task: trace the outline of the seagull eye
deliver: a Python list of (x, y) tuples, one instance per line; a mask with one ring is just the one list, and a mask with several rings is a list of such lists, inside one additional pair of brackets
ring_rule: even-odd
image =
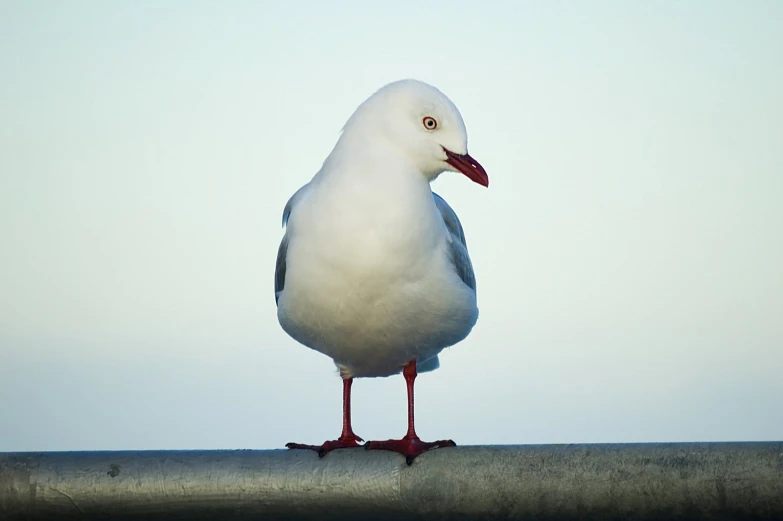
[(433, 130), (437, 128), (437, 121), (433, 118), (428, 116), (423, 118), (423, 123), (424, 127), (428, 130)]

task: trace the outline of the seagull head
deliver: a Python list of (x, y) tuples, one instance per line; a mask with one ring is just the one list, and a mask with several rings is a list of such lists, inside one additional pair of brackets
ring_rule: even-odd
[(460, 112), (451, 100), (436, 88), (418, 80), (401, 80), (384, 86), (359, 106), (344, 127), (343, 137), (352, 136), (372, 137), (376, 143), (381, 140), (403, 155), (430, 181), (445, 171), (459, 172), (478, 184), (487, 187), (489, 183), (488, 175), (483, 167), (468, 154), (466, 128)]

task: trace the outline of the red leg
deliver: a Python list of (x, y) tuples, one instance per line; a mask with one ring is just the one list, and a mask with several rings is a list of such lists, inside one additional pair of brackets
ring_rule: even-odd
[(316, 451), (322, 457), (332, 450), (343, 448), (359, 447), (359, 442), (364, 440), (353, 433), (351, 425), (351, 406), (350, 402), (352, 378), (343, 379), (343, 421), (342, 432), (338, 440), (328, 441), (319, 446), (294, 443), (289, 443), (285, 446), (290, 449), (303, 449)]
[(420, 440), (415, 431), (414, 418), (414, 382), (417, 375), (416, 365), (416, 361), (411, 361), (404, 367), (403, 374), (406, 381), (408, 400), (408, 429), (406, 434), (403, 438), (398, 440), (370, 441), (365, 444), (365, 448), (369, 450), (385, 450), (398, 452), (405, 456), (407, 464), (410, 465), (416, 457), (426, 451), (436, 448), (457, 446), (452, 440), (441, 440), (433, 442), (424, 442)]

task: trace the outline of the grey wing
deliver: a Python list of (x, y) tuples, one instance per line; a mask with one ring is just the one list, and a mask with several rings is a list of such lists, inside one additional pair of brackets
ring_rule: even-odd
[(288, 238), (286, 233), (283, 238), (278, 250), (275, 274), (275, 300), (277, 305), (280, 295), (283, 290), (285, 282), (286, 266), (286, 259), (288, 244)]
[(445, 224), (451, 236), (450, 247), (450, 251), (455, 270), (465, 284), (475, 291), (476, 287), (476, 281), (471, 261), (468, 252), (464, 232), (458, 217), (454, 211), (443, 198), (433, 192), (433, 196), (435, 203), (443, 218)]
[[(278, 303), (280, 294), (284, 290), (286, 271), (286, 260), (288, 245), (288, 235), (287, 231), (282, 240), (278, 250), (275, 273), (275, 296), (276, 304)], [(300, 196), (309, 185), (304, 185), (290, 198), (284, 208), (282, 219), (282, 225), (286, 226), (296, 202)]]

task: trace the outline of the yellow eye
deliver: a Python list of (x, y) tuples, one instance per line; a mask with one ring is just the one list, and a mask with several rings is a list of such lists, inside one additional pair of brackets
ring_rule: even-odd
[(428, 130), (433, 130), (437, 128), (437, 121), (433, 118), (428, 116), (423, 118), (423, 123), (424, 127)]

